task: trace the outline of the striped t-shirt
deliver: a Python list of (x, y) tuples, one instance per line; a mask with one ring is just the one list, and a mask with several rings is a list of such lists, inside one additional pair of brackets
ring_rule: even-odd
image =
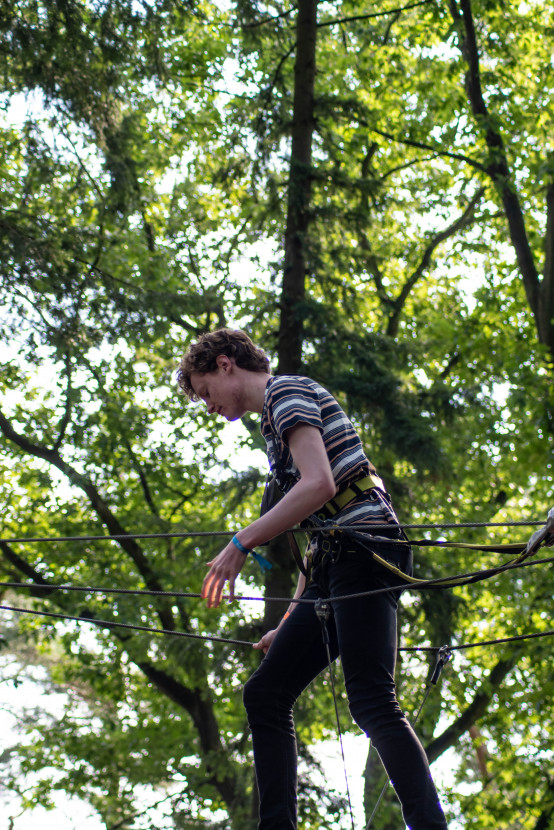
[[(261, 432), (266, 442), (270, 468), (280, 488), (286, 492), (301, 478), (286, 440), (285, 432), (298, 424), (307, 424), (320, 430), (338, 491), (344, 490), (353, 482), (376, 471), (364, 452), (360, 439), (351, 422), (333, 396), (318, 383), (305, 377), (283, 375), (270, 378), (266, 388), (261, 424)], [(332, 520), (341, 524), (380, 524), (397, 522), (394, 512), (386, 500), (377, 493), (371, 491), (351, 501)]]

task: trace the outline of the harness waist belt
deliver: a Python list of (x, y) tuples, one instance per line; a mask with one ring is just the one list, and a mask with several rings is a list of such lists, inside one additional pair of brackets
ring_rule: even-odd
[(318, 518), (325, 519), (332, 517), (356, 497), (373, 488), (378, 488), (385, 492), (385, 488), (382, 479), (375, 474), (370, 474), (354, 482), (346, 489), (336, 494), (334, 498), (330, 500), (317, 512)]

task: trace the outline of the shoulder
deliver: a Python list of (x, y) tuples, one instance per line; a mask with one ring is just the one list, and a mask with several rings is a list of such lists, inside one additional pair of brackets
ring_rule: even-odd
[(312, 395), (325, 392), (316, 381), (304, 376), (298, 375), (275, 375), (272, 379), (268, 389), (268, 395), (272, 397), (281, 396), (291, 393)]
[(316, 404), (324, 391), (317, 383), (306, 377), (293, 375), (280, 375), (275, 376), (268, 389), (267, 399), (269, 407), (273, 408), (277, 406), (294, 406), (296, 402), (306, 401)]
[(321, 409), (321, 393), (324, 392), (318, 384), (302, 376), (295, 376), (284, 375), (276, 376), (268, 387), (267, 400), (267, 415), (276, 431), (281, 434), (299, 423), (305, 423), (321, 429), (322, 424)]

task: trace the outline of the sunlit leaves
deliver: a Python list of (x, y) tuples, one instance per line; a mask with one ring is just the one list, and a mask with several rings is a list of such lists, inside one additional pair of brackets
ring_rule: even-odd
[[(23, 441), (4, 440), (0, 483), (5, 537), (104, 535), (107, 515), (128, 532), (159, 533), (178, 530), (209, 535), (140, 540), (149, 572), (121, 543), (96, 540), (3, 548), (2, 577), (137, 590), (153, 579), (166, 589), (196, 593), (222, 538), (209, 532), (233, 530), (255, 517), (263, 466), (234, 475), (235, 455), (221, 453), (219, 427), (175, 393), (174, 367), (190, 336), (228, 321), (244, 326), (276, 357), (293, 83), (295, 6), (240, 3), (223, 10), (208, 3), (10, 3), (0, 14), (3, 91), (0, 246), (3, 412)], [(553, 389), (546, 346), (540, 347), (497, 186), (487, 173), (495, 158), (483, 132), (490, 125), (500, 130), (537, 272), (544, 266), (545, 193), (552, 176), (552, 11), (543, 4), (476, 3), (472, 3), (488, 119), (473, 114), (467, 95), (467, 68), (455, 5), (421, 4), (398, 12), (378, 5), (320, 3), (306, 300), (303, 306), (305, 368), (343, 401), (391, 492), (402, 519), (425, 522), (541, 519), (551, 505)], [(40, 736), (32, 727), (22, 761), (24, 772), (56, 767), (59, 787), (86, 796), (108, 824), (128, 816), (140, 787), (175, 785), (165, 827), (225, 806), (240, 830), (250, 813), (252, 774), (240, 689), (258, 654), (220, 645), (26, 619), (8, 631), (11, 649), (35, 646), (52, 679), (69, 693), (68, 710)], [(511, 646), (459, 652), (420, 721), (426, 742), (453, 723), (480, 693), (493, 692), (473, 732), (456, 742), (458, 777), (451, 806), (463, 827), (531, 828), (548, 801), (552, 725), (543, 707), (553, 694), (547, 639), (520, 648), (501, 683), (491, 688), (494, 666), (514, 656)], [(471, 588), (406, 596), (401, 618), (402, 644), (474, 641), (546, 629), (552, 592), (547, 571), (526, 569)], [(68, 613), (153, 627), (169, 620), (177, 630), (256, 639), (262, 613), (235, 604), (210, 612), (197, 599), (88, 593), (37, 595), (16, 600)], [(298, 735), (305, 746), (335, 729), (328, 681), (321, 679), (298, 706)], [(423, 578), (497, 564), (497, 555), (424, 547), (416, 555), (416, 573)], [(222, 744), (218, 750), (202, 748), (198, 716), (145, 674), (154, 667), (189, 690)], [(525, 538), (528, 529), (437, 529), (450, 540), (508, 542)], [(421, 698), (425, 662), (405, 658), (397, 678), (406, 706)], [(303, 782), (300, 807), (306, 828), (322, 822), (317, 794)], [(30, 443), (71, 466), (71, 475), (28, 452)], [(242, 584), (251, 592), (263, 590), (261, 574), (248, 566)], [(230, 770), (236, 781), (232, 799), (214, 781)], [(254, 421), (243, 439), (245, 447), (262, 446)], [(28, 804), (49, 798), (49, 783), (43, 779)], [(479, 767), (477, 748), (485, 749), (487, 774)], [(334, 822), (338, 806), (331, 797), (325, 805)]]

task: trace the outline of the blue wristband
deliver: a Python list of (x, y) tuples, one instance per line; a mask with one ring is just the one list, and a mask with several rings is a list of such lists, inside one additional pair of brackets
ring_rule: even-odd
[(247, 555), (252, 552), (251, 551), (251, 550), (245, 547), (238, 539), (236, 535), (232, 538), (232, 542), (243, 554)]
[(268, 570), (272, 568), (272, 564), (267, 560), (263, 557), (255, 552), (254, 550), (246, 548), (238, 539), (236, 535), (232, 538), (232, 542), (239, 550), (239, 551), (246, 555), (250, 555), (257, 561), (259, 565), (262, 570)]

